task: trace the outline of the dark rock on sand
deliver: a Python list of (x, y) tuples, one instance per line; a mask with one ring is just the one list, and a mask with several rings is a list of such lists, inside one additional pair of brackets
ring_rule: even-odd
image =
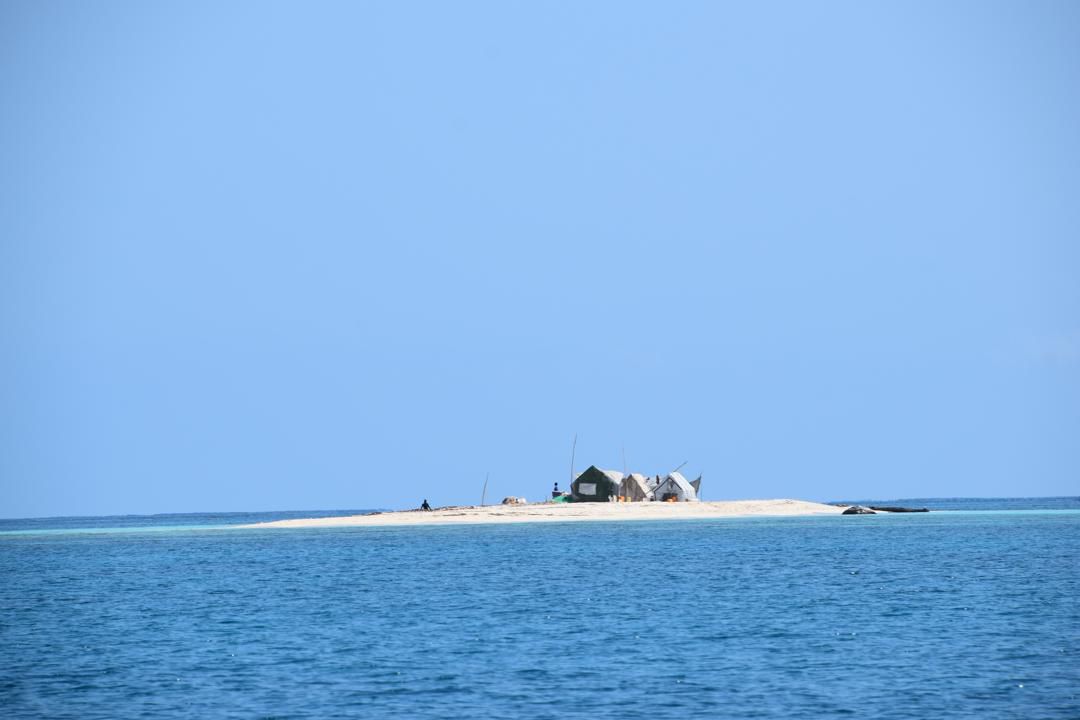
[(891, 506), (870, 506), (871, 510), (895, 513), (914, 512), (929, 512), (928, 508), (910, 508)]
[(876, 514), (875, 511), (865, 507), (855, 505), (857, 506), (852, 506), (846, 509), (841, 513), (844, 515), (851, 515), (872, 514)]

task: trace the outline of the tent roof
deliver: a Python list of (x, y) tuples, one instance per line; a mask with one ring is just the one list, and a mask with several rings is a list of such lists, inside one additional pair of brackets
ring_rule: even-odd
[(621, 482), (624, 477), (622, 473), (617, 471), (598, 468), (595, 466), (591, 466), (578, 475), (575, 479), (580, 479), (582, 475), (583, 475), (591, 469), (595, 469), (607, 477), (608, 479), (617, 484)]
[(668, 474), (668, 478), (669, 477), (675, 480), (678, 484), (682, 485), (684, 484), (688, 486), (689, 482), (682, 474), (677, 471), (675, 471)]

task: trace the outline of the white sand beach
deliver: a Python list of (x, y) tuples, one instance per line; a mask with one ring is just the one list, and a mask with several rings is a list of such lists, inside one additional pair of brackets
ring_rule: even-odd
[(462, 506), (439, 508), (430, 511), (408, 510), (354, 516), (283, 520), (243, 526), (249, 528), (320, 528), (366, 526), (444, 525), (499, 523), (651, 520), (784, 516), (837, 515), (846, 508), (816, 502), (788, 499), (770, 499), (705, 502), (571, 503), (538, 503), (518, 505)]

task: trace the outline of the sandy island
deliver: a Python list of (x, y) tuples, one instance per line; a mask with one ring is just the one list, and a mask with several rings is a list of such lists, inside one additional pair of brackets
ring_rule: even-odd
[(317, 528), (369, 526), (442, 525), (499, 523), (651, 520), (786, 516), (839, 515), (846, 507), (790, 499), (703, 502), (573, 503), (536, 503), (519, 505), (461, 506), (438, 508), (431, 511), (407, 510), (353, 516), (282, 520), (242, 526), (248, 528)]

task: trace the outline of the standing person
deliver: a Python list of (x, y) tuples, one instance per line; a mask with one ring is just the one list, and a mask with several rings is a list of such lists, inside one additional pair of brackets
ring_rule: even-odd
[(429, 504), (427, 499), (425, 498), (420, 508), (423, 511), (431, 511), (431, 508)]

